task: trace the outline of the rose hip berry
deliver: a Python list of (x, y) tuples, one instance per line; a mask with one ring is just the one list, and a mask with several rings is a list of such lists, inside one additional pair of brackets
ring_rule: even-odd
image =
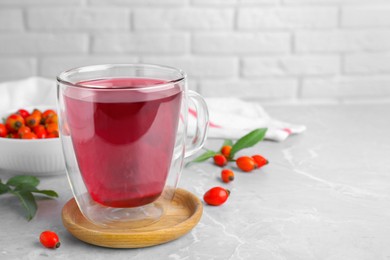
[(225, 170), (222, 170), (221, 174), (221, 178), (223, 182), (228, 183), (229, 183), (229, 182), (234, 180), (234, 172), (232, 170), (228, 169), (223, 169)]
[(55, 113), (54, 115), (52, 115), (46, 118), (42, 119), (46, 125), (49, 124), (58, 124), (58, 117)]
[(54, 123), (51, 123), (46, 125), (46, 130), (48, 134), (53, 134), (58, 137), (59, 135), (59, 133), (58, 124)]
[(60, 241), (58, 236), (55, 232), (49, 230), (42, 232), (40, 235), (40, 240), (41, 244), (47, 248), (56, 248), (60, 247)]
[(233, 146), (226, 145), (222, 147), (221, 150), (221, 154), (223, 155), (228, 159), (230, 156), (231, 151), (232, 147)]
[(30, 114), (27, 110), (23, 109), (19, 109), (17, 112), (17, 114), (21, 115), (24, 119), (30, 115)]
[(38, 109), (34, 109), (31, 114), (38, 122), (38, 124), (43, 123), (41, 122), (42, 120), (42, 112)]
[(11, 132), (16, 132), (18, 131), (20, 127), (24, 126), (25, 122), (22, 116), (18, 114), (11, 114), (6, 120), (6, 125), (7, 129)]
[(32, 129), (35, 134), (37, 135), (38, 139), (42, 139), (46, 138), (47, 134), (47, 132), (44, 126), (43, 125), (39, 125), (37, 126)]
[(38, 115), (36, 116), (42, 117), (42, 112), (38, 109), (34, 109), (31, 114)]
[(18, 133), (16, 132), (11, 132), (13, 133), (9, 132), (7, 136), (5, 137), (13, 139), (18, 139), (19, 137)]
[(230, 191), (221, 187), (213, 187), (205, 193), (203, 198), (206, 203), (213, 206), (217, 206), (221, 205), (226, 202), (230, 194)]
[(214, 161), (214, 163), (218, 166), (222, 167), (226, 165), (227, 164), (227, 160), (225, 156), (221, 154), (218, 154), (213, 157)]
[(58, 133), (48, 133), (45, 138), (47, 139), (54, 138), (58, 138), (59, 137)]
[(256, 168), (260, 168), (265, 165), (269, 163), (268, 160), (263, 157), (264, 156), (258, 155), (253, 155), (252, 157), (254, 160), (256, 164)]
[(31, 133), (31, 129), (30, 128), (26, 126), (23, 126), (19, 128), (18, 133), (19, 137), (20, 137), (22, 138), (24, 134)]
[(37, 139), (37, 138), (36, 134), (32, 132), (27, 132), (29, 133), (24, 133), (21, 138), (24, 139)]
[(255, 161), (252, 157), (246, 156), (241, 156), (243, 157), (239, 157), (236, 161), (236, 164), (238, 168), (245, 172), (249, 172), (256, 168), (256, 164)]
[(0, 124), (0, 137), (6, 137), (8, 133), (6, 126), (4, 124)]
[(26, 125), (30, 127), (31, 128), (38, 126), (40, 123), (41, 117), (39, 115), (35, 114), (31, 114), (30, 116), (26, 117)]
[(45, 111), (42, 113), (42, 118), (45, 119), (46, 119), (57, 114), (56, 113), (54, 110), (49, 109)]

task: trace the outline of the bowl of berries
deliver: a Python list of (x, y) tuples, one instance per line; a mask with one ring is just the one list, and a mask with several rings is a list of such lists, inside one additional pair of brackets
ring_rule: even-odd
[(55, 108), (48, 106), (37, 106), (35, 107), (15, 108), (0, 113), (0, 150), (0, 168), (8, 171), (41, 176), (63, 173), (65, 169), (65, 165), (62, 153), (61, 143), (59, 138), (58, 121), (58, 116)]

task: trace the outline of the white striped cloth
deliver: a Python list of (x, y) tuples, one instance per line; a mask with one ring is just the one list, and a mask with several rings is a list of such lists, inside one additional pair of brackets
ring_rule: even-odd
[[(299, 134), (305, 131), (306, 127), (303, 125), (294, 124), (281, 121), (270, 117), (263, 108), (262, 106), (256, 103), (248, 102), (235, 98), (205, 98), (208, 107), (210, 120), (208, 135), (209, 138), (237, 139), (257, 128), (268, 128), (265, 139), (276, 141), (282, 141), (289, 137), (290, 135)], [(190, 109), (189, 131), (191, 136), (195, 128), (196, 120), (195, 121), (196, 113), (193, 109)]]

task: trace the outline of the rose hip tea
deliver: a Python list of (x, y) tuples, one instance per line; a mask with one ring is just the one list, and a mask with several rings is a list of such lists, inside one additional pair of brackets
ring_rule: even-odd
[[(205, 142), (209, 123), (207, 106), (204, 99), (197, 93), (188, 89), (186, 73), (178, 68), (152, 64), (102, 64), (68, 69), (57, 76), (57, 94), (60, 136), (66, 167), (66, 173), (78, 208), (85, 218), (92, 223), (117, 230), (145, 227), (161, 219), (173, 201), (181, 174), (185, 159), (199, 151)], [(197, 112), (196, 124), (192, 126), (188, 125), (189, 105)], [(195, 127), (194, 135), (187, 136), (188, 127)]]
[[(178, 124), (182, 95), (180, 88), (171, 87), (166, 90), (154, 91), (149, 91), (149, 86), (165, 84), (162, 80), (143, 78), (113, 78), (78, 82), (83, 86), (87, 86), (84, 90), (75, 92), (70, 89), (64, 93), (64, 103), (66, 111), (66, 118), (79, 168), (86, 187), (93, 200), (105, 206), (123, 208), (140, 206), (153, 202), (162, 193), (171, 164)], [(130, 88), (136, 88), (136, 91), (125, 91)]]

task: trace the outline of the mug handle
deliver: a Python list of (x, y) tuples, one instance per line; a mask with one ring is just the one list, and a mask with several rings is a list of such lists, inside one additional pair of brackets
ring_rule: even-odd
[(187, 94), (190, 101), (195, 105), (196, 113), (196, 130), (195, 134), (190, 143), (186, 144), (185, 158), (186, 158), (194, 154), (202, 148), (206, 140), (209, 122), (209, 115), (206, 103), (202, 96), (192, 90), (188, 90)]

